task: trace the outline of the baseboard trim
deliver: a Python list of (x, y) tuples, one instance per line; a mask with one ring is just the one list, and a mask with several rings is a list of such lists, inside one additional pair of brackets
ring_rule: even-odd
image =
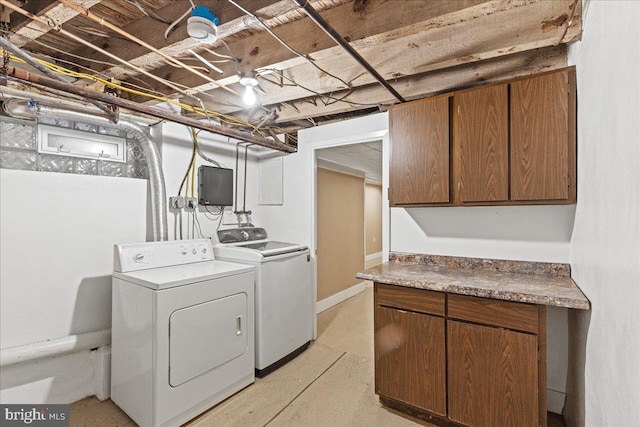
[(363, 281), (353, 286), (335, 294), (322, 300), (317, 302), (316, 307), (316, 314), (320, 313), (364, 291), (366, 287), (366, 282)]
[(562, 411), (564, 406), (565, 401), (566, 393), (561, 392), (549, 389), (547, 389), (547, 411), (557, 414), (562, 415)]
[(365, 262), (371, 261), (382, 257), (384, 253), (380, 252), (376, 252), (378, 253), (375, 253), (368, 255), (365, 256)]

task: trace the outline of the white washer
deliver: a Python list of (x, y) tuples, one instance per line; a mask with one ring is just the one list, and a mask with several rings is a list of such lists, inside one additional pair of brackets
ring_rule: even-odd
[(112, 368), (111, 399), (142, 427), (177, 426), (187, 421), (254, 382), (254, 270), (251, 266), (215, 260), (210, 239), (156, 242), (115, 246), (112, 303)]
[(304, 245), (267, 240), (267, 232), (263, 228), (251, 227), (218, 231), (219, 244), (213, 246), (217, 259), (250, 264), (256, 266), (256, 335), (255, 355), (256, 363), (256, 376), (262, 377), (285, 364), (307, 348), (312, 339), (313, 317), (315, 313), (315, 295), (313, 295), (312, 272), (308, 247)]

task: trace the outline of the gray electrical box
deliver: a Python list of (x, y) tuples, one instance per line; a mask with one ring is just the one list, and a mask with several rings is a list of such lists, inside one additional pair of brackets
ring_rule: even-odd
[(206, 166), (200, 166), (198, 170), (198, 187), (199, 205), (209, 206), (233, 206), (233, 170), (230, 169)]

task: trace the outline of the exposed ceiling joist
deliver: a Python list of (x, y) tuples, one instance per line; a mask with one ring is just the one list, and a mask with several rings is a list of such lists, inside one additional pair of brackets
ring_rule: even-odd
[[(119, 79), (123, 95), (136, 102), (155, 103), (151, 96), (175, 102), (182, 97), (182, 107), (193, 112), (201, 106), (215, 113), (237, 116), (230, 123), (250, 129), (250, 122), (275, 129), (280, 123), (286, 128), (304, 123), (371, 112), (397, 101), (306, 16), (293, 0), (233, 0), (243, 6), (239, 9), (226, 0), (193, 0), (196, 4), (206, 6), (220, 18), (217, 43), (203, 46), (188, 37), (184, 21), (164, 39), (168, 23), (190, 12), (191, 2), (186, 0), (65, 0), (88, 10), (101, 19), (90, 20), (85, 13), (49, 0), (43, 0), (44, 7), (33, 11), (41, 18), (55, 12), (64, 31), (32, 32), (35, 42), (20, 38), (20, 33), (35, 25), (23, 23), (10, 34), (13, 43), (20, 42), (32, 53), (45, 54), (67, 67)], [(566, 44), (579, 39), (582, 31), (582, 0), (309, 0), (315, 10), (405, 99), (415, 99), (452, 89), (515, 77), (566, 65)], [(258, 96), (260, 108), (247, 110), (237, 96), (217, 87), (224, 86), (240, 93), (239, 73), (257, 70), (261, 88), (265, 93)], [(91, 77), (80, 77), (75, 85), (94, 88), (111, 83)], [(210, 70), (190, 53), (190, 48), (223, 72)], [(288, 45), (284, 46), (260, 26), (255, 14)], [(168, 65), (169, 58), (178, 58), (182, 63)], [(333, 102), (344, 97), (348, 102)]]

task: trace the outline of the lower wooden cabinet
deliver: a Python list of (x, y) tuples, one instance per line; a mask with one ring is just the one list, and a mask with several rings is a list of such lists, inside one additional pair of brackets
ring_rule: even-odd
[(538, 425), (537, 374), (537, 336), (504, 329), (448, 320), (447, 325), (448, 343), (447, 354), (449, 374), (448, 380), (449, 416), (450, 420), (466, 425), (493, 427), (507, 426), (534, 427)]
[(376, 357), (375, 388), (377, 394), (393, 397), (398, 400), (416, 407), (441, 415), (446, 415), (446, 389), (445, 330), (444, 318), (390, 308), (376, 307), (375, 318), (375, 353)]
[(402, 409), (414, 415), (422, 415), (455, 425), (486, 427), (514, 426), (521, 427), (546, 426), (546, 310), (543, 306), (442, 293), (375, 283), (374, 337), (375, 355), (375, 390), (383, 403)]

